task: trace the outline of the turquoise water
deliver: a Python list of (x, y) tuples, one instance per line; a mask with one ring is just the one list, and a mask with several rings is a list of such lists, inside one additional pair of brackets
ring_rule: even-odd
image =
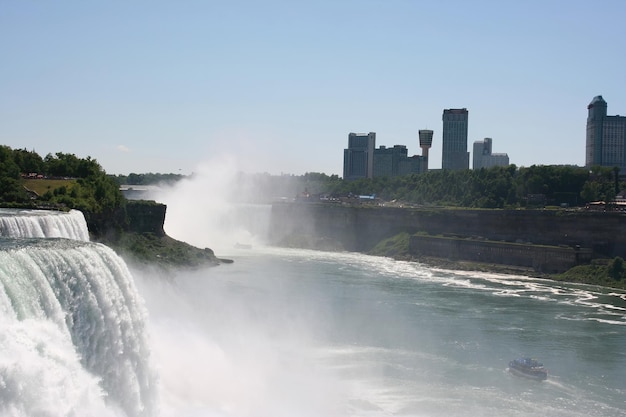
[[(134, 272), (150, 313), (154, 353), (161, 369), (163, 415), (310, 416), (617, 416), (626, 414), (626, 293), (612, 290), (519, 277), (434, 270), (417, 264), (361, 255), (272, 248), (254, 248), (221, 255), (235, 259), (234, 264), (177, 276), (172, 280), (156, 280), (149, 272)], [(509, 360), (521, 356), (536, 357), (549, 369), (548, 381), (539, 382), (517, 377), (506, 371)]]

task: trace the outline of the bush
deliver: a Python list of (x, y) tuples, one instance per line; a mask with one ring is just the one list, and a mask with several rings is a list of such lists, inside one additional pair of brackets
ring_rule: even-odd
[(608, 265), (608, 275), (616, 280), (621, 280), (624, 276), (624, 260), (620, 257), (615, 257)]

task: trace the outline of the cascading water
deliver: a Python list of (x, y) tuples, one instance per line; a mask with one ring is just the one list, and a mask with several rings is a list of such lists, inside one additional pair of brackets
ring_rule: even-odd
[(89, 235), (86, 223), (82, 212), (76, 210), (72, 210), (67, 213), (54, 211), (42, 210), (24, 210), (4, 209), (0, 208), (0, 236), (16, 238), (22, 237), (39, 238), (44, 238), (61, 237), (76, 240), (85, 241), (89, 241)]
[[(150, 353), (145, 326), (146, 312), (137, 292), (131, 275), (124, 261), (106, 246), (86, 241), (87, 231), (82, 213), (44, 215), (30, 212), (10, 215), (6, 222), (7, 209), (0, 213), (5, 229), (16, 233), (17, 237), (0, 236), (0, 414), (9, 416), (108, 415), (146, 416), (153, 415), (156, 401), (156, 376), (150, 365)], [(39, 236), (40, 231), (68, 232), (69, 236), (54, 238), (25, 238), (29, 229)]]

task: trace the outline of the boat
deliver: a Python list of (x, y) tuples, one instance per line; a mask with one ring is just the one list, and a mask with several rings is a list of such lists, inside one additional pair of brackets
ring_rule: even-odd
[(515, 359), (509, 362), (509, 371), (515, 375), (524, 377), (536, 380), (542, 381), (547, 379), (548, 372), (544, 365), (535, 359), (524, 357), (526, 358), (521, 358)]

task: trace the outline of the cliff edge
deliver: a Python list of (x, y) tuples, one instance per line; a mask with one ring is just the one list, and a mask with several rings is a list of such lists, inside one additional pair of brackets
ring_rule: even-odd
[(218, 258), (210, 248), (199, 248), (172, 238), (165, 233), (164, 226), (167, 205), (148, 200), (128, 200), (126, 207), (126, 218), (124, 223), (115, 227), (104, 228), (102, 233), (95, 235), (93, 240), (103, 243), (112, 248), (125, 259), (134, 263), (155, 265), (164, 268), (195, 268), (205, 266), (214, 266), (233, 261), (225, 259)]

